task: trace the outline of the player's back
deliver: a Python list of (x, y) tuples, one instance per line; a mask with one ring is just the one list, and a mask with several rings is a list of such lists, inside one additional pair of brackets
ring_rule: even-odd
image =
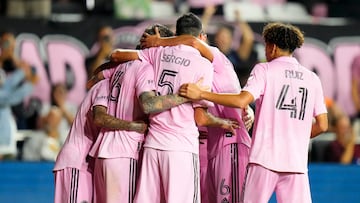
[[(210, 47), (210, 49), (213, 54), (214, 58), (213, 62), (214, 72), (212, 87), (212, 91), (218, 93), (240, 93), (241, 89), (240, 83), (237, 77), (236, 73), (232, 64), (222, 52), (218, 48), (214, 47)], [(236, 130), (237, 135), (230, 137), (224, 135), (226, 131), (220, 128), (212, 128), (208, 133), (208, 142), (209, 158), (216, 156), (219, 151), (226, 145), (239, 142), (244, 144), (250, 147), (251, 141), (245, 126), (244, 126), (243, 122), (240, 122), (240, 128)], [(228, 118), (235, 119), (241, 121), (242, 119), (242, 110), (238, 108), (227, 107), (219, 104), (214, 104), (214, 107), (209, 107), (209, 112), (214, 115), (223, 118)]]
[[(145, 116), (139, 104), (138, 98), (138, 94), (136, 90), (137, 84), (140, 82), (138, 78), (140, 71), (145, 68), (151, 68), (148, 63), (136, 60), (121, 64), (113, 70), (107, 70), (110, 72), (104, 72), (104, 77), (111, 77), (110, 82), (110, 88), (109, 101), (107, 113), (119, 119), (130, 121), (135, 121), (144, 120)], [(117, 130), (110, 130), (102, 129), (91, 152), (91, 156), (96, 156), (96, 149), (98, 147), (97, 156), (103, 158), (130, 157), (137, 158), (137, 153), (144, 138), (144, 134), (133, 131)]]
[[(199, 51), (191, 47), (183, 45), (178, 46), (151, 48), (140, 51), (140, 58), (149, 62), (154, 67), (155, 83), (158, 95), (167, 95), (177, 93), (181, 85), (185, 83), (196, 82), (202, 77), (204, 80), (203, 85), (211, 86), (213, 71), (211, 63), (200, 55)], [(193, 144), (197, 141), (198, 132), (194, 118), (194, 111), (192, 103), (185, 103), (164, 112), (150, 116), (149, 136), (147, 138), (145, 146), (150, 143), (151, 143), (158, 148), (176, 150), (185, 149), (185, 151), (198, 152), (198, 146)], [(155, 140), (152, 135), (157, 135)]]
[[(299, 64), (295, 58), (291, 57), (280, 57), (268, 63), (261, 63), (255, 66), (244, 89), (252, 93), (255, 98), (259, 98), (256, 102), (256, 112), (253, 138), (257, 140), (251, 149), (250, 161), (255, 161), (273, 170), (282, 171), (295, 171), (302, 172), (306, 171), (308, 146), (310, 137), (313, 116), (326, 111), (324, 103), (324, 97), (320, 81), (316, 74)], [(255, 72), (256, 77), (252, 76)], [(290, 153), (282, 153), (285, 151)]]
[(108, 113), (120, 119), (129, 120), (129, 121), (136, 120), (140, 120), (144, 118), (144, 114), (141, 110), (137, 97), (136, 92), (136, 88), (138, 72), (146, 65), (149, 65), (138, 60), (137, 60), (124, 63), (119, 65), (111, 75), (110, 84), (110, 89), (109, 102)]

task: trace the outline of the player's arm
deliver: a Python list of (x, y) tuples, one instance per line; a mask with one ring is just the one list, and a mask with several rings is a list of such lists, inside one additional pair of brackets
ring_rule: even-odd
[(247, 107), (250, 103), (254, 101), (254, 98), (251, 93), (247, 92), (248, 91), (243, 91), (239, 94), (231, 94), (215, 93), (204, 90), (199, 87), (198, 84), (192, 83), (189, 83), (181, 85), (179, 92), (180, 95), (188, 98), (192, 100), (206, 100), (219, 104), (230, 107), (241, 108), (243, 109)]
[(112, 130), (118, 130), (135, 131), (141, 133), (145, 133), (147, 126), (148, 125), (143, 122), (129, 121), (118, 119), (115, 117), (108, 114), (107, 113), (107, 108), (103, 106), (98, 105), (93, 107), (93, 121), (95, 125), (104, 128)]
[(254, 114), (254, 113), (253, 109), (249, 106), (244, 109), (243, 108), (242, 115), (242, 119), (247, 130), (249, 131), (251, 128), (253, 124), (255, 119)]
[(211, 62), (212, 62), (214, 57), (207, 44), (201, 40), (193, 36), (189, 35), (183, 35), (171, 37), (167, 37), (161, 38), (157, 28), (155, 28), (156, 35), (150, 35), (146, 33), (145, 33), (140, 41), (141, 45), (142, 48), (146, 48), (162, 46), (173, 46), (182, 44), (194, 47), (194, 48), (198, 49), (201, 55), (206, 58)]
[(327, 113), (322, 114), (318, 115), (315, 117), (315, 121), (312, 125), (311, 134), (311, 138), (313, 138), (317, 136), (322, 133), (326, 132), (328, 128), (328, 120)]
[(120, 64), (120, 63), (124, 63), (133, 60), (135, 60), (140, 59), (136, 50), (126, 49), (116, 49), (114, 50), (113, 50), (109, 57), (110, 61), (104, 63), (97, 67), (94, 72), (93, 75), (97, 75), (100, 72), (107, 69), (113, 68)]
[(155, 92), (153, 91), (147, 91), (149, 92), (144, 92), (139, 96), (140, 102), (141, 105), (145, 114), (150, 114), (159, 113), (163, 111), (167, 110), (190, 101), (190, 100), (184, 97), (182, 97), (177, 94), (166, 95), (160, 96), (156, 96)]
[(138, 51), (137, 50), (125, 49), (114, 49), (110, 55), (110, 61), (116, 63), (122, 63), (130, 61), (139, 59)]
[(238, 128), (239, 128), (239, 124), (237, 121), (228, 119), (224, 119), (219, 117), (217, 117), (208, 112), (206, 108), (200, 107), (196, 107), (195, 110), (194, 116), (197, 126), (216, 127), (222, 128), (227, 130), (235, 134), (235, 129)]
[(91, 77), (87, 82), (86, 85), (86, 87), (88, 90), (94, 85), (98, 82), (104, 79), (105, 79), (105, 78), (102, 72), (101, 71)]

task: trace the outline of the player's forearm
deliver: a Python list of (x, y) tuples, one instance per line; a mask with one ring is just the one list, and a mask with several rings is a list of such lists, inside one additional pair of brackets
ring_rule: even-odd
[(101, 72), (97, 73), (98, 74), (92, 76), (87, 82), (86, 85), (87, 89), (89, 89), (93, 86), (98, 82), (104, 79), (105, 79), (105, 78), (102, 72)]
[(217, 117), (208, 112), (204, 110), (203, 116), (198, 116), (196, 115), (197, 113), (195, 112), (195, 118), (197, 126), (213, 127), (217, 127), (222, 128), (225, 124), (226, 126), (226, 120), (223, 119), (219, 117)]
[(243, 99), (242, 100), (239, 94), (224, 94), (214, 93), (206, 91), (203, 91), (200, 96), (201, 98), (202, 99), (210, 101), (215, 103), (218, 104), (230, 107), (239, 108), (245, 109), (244, 108), (250, 103), (246, 103)]
[(133, 125), (131, 121), (122, 120), (110, 115), (106, 113), (106, 107), (100, 106), (95, 106), (93, 110), (93, 121), (96, 126), (112, 130), (119, 130), (134, 131), (138, 131), (137, 127), (138, 128), (142, 126), (137, 125)]
[(211, 62), (213, 61), (213, 55), (212, 53), (206, 44), (199, 39), (193, 36), (189, 35), (179, 35), (181, 36), (163, 38), (159, 39), (157, 43), (160, 46), (173, 46), (182, 44), (194, 47), (194, 48), (198, 49), (201, 55), (206, 58)]
[(120, 63), (129, 62), (127, 61), (135, 60), (139, 59), (139, 58), (138, 54), (136, 50), (124, 49), (115, 49), (110, 55), (110, 61)]
[(176, 94), (160, 96), (150, 95), (146, 93), (143, 93), (140, 97), (140, 98), (143, 108), (144, 113), (148, 114), (152, 114), (161, 112), (170, 109), (174, 107), (185, 103), (189, 101), (189, 100)]

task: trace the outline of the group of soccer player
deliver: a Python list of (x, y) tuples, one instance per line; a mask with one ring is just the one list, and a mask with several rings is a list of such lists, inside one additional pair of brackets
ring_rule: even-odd
[[(55, 181), (55, 202), (136, 202), (140, 203), (241, 202), (267, 202), (273, 191), (276, 191), (278, 202), (311, 202), (310, 190), (306, 168), (307, 146), (309, 139), (326, 130), (327, 126), (327, 118), (320, 81), (315, 74), (300, 65), (291, 55), (296, 48), (303, 44), (303, 35), (296, 27), (279, 23), (271, 23), (265, 26), (263, 35), (266, 45), (266, 55), (269, 62), (256, 65), (243, 91), (232, 65), (217, 48), (206, 45), (206, 36), (202, 31), (202, 21), (194, 14), (188, 12), (177, 19), (175, 37), (169, 29), (161, 25), (155, 25), (146, 30), (141, 42), (141, 50), (131, 50), (115, 49), (110, 57), (110, 62), (101, 65), (89, 84), (90, 89), (80, 107), (66, 141), (57, 158), (54, 169)], [(205, 152), (207, 159), (205, 167), (199, 167), (199, 146), (205, 139), (207, 143)], [(249, 106), (254, 100), (256, 104), (254, 130), (252, 140), (247, 131), (253, 120)], [(199, 140), (199, 134), (208, 138)]]

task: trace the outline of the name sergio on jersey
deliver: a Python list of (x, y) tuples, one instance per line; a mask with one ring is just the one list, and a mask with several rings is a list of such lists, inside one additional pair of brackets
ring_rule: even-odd
[(181, 57), (178, 57), (172, 54), (171, 55), (169, 54), (164, 54), (161, 60), (162, 62), (173, 63), (184, 66), (186, 66), (186, 67), (190, 65), (191, 61), (189, 59)]

